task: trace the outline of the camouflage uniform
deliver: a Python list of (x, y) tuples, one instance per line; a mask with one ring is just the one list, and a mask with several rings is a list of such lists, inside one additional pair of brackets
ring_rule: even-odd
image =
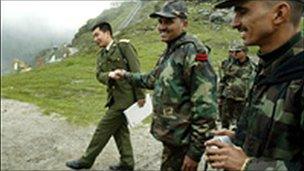
[(139, 89), (134, 89), (131, 84), (124, 80), (118, 81), (113, 80), (108, 77), (109, 72), (118, 69), (130, 70), (132, 72), (139, 72), (140, 70), (139, 62), (137, 58), (137, 53), (131, 44), (126, 41), (122, 41), (118, 42), (114, 41), (109, 50), (102, 49), (99, 56), (97, 58), (97, 69), (96, 76), (98, 81), (107, 86), (108, 96), (106, 106), (109, 108), (104, 116), (99, 123), (91, 141), (85, 153), (80, 160), (87, 164), (92, 165), (99, 154), (112, 136), (113, 136), (121, 156), (120, 161), (121, 165), (129, 166), (133, 168), (134, 166), (134, 161), (129, 130), (127, 126), (127, 121), (123, 113), (124, 110), (137, 100), (144, 98), (144, 93)]
[(228, 58), (222, 61), (218, 70), (219, 81), (217, 93), (219, 101), (218, 99), (218, 105), (219, 117), (218, 119), (222, 118), (223, 112), (222, 113), (223, 109), (222, 109), (223, 107), (223, 99), (220, 97), (222, 97), (221, 92), (222, 92), (224, 87), (224, 83), (222, 82), (223, 80), (224, 74), (226, 71), (227, 67), (231, 62), (233, 59), (233, 57), (229, 55)]
[(216, 108), (216, 76), (210, 64), (207, 59), (206, 47), (194, 37), (184, 33), (174, 41), (168, 44), (167, 48), (157, 63), (153, 70), (146, 74), (135, 73), (133, 74), (126, 74), (126, 78), (133, 83), (140, 87), (154, 90), (153, 97), (153, 119), (151, 127), (151, 132), (153, 136), (164, 144), (164, 149), (163, 153), (161, 170), (180, 170), (185, 155), (199, 162), (205, 147), (203, 145), (209, 134), (211, 129), (215, 128)]
[(218, 95), (222, 102), (221, 111), (221, 116), (222, 127), (229, 129), (230, 124), (233, 123), (235, 124), (243, 110), (248, 93), (253, 81), (255, 74), (255, 65), (247, 56), (245, 61), (242, 64), (239, 60), (231, 59), (227, 64), (224, 70), (224, 76), (220, 81), (219, 86)]
[[(182, 168), (183, 161), (186, 155), (198, 163), (204, 150), (203, 142), (209, 137), (210, 130), (215, 127), (216, 109), (216, 76), (208, 60), (208, 52), (209, 48), (205, 46), (195, 38), (191, 36), (173, 29), (175, 32), (179, 32), (179, 36), (173, 40), (167, 41), (167, 48), (157, 63), (154, 69), (149, 74), (137, 74), (126, 76), (130, 81), (136, 83), (139, 87), (149, 88), (154, 90), (153, 99), (153, 119), (151, 127), (151, 132), (155, 138), (163, 142), (164, 148), (163, 152), (161, 170), (164, 171), (178, 171)], [(150, 14), (150, 18), (157, 18), (161, 20), (161, 18), (172, 19), (177, 18), (182, 19), (187, 19), (187, 9), (185, 1), (170, 0), (165, 3), (161, 10)]]
[(230, 62), (232, 62), (233, 58), (234, 57), (230, 56), (229, 57), (221, 62), (219, 70), (219, 79), (222, 79), (227, 68)]
[(236, 135), (235, 143), (242, 146), (245, 152), (249, 156), (254, 158), (248, 165), (247, 170), (277, 170), (304, 171), (304, 165), (304, 87), (304, 49), (302, 44), (296, 48), (297, 43), (301, 38), (300, 32), (285, 44), (274, 51), (267, 54), (259, 54), (260, 60), (258, 67), (258, 73), (254, 83), (253, 88), (250, 93), (249, 100), (244, 113), (239, 120)]

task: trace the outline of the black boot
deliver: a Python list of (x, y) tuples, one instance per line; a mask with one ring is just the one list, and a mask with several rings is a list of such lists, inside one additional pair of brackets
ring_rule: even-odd
[(114, 165), (109, 167), (110, 170), (115, 171), (134, 171), (134, 168), (131, 166), (124, 165), (118, 164), (119, 165)]
[(74, 160), (68, 161), (66, 162), (66, 166), (72, 169), (78, 170), (81, 169), (87, 169), (91, 168), (92, 165), (85, 162), (80, 159), (76, 160)]

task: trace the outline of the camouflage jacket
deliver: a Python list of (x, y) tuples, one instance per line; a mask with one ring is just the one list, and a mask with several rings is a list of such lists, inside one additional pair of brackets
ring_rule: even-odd
[(254, 78), (255, 74), (255, 69), (256, 67), (254, 63), (247, 57), (246, 61), (242, 63), (241, 64), (238, 60), (232, 59), (228, 62), (226, 62), (226, 66), (224, 68), (223, 72), (223, 76), (219, 82), (218, 97), (223, 98), (228, 98), (233, 99), (237, 101), (245, 101), (248, 95), (250, 89), (253, 83)]
[(223, 77), (226, 69), (229, 64), (233, 59), (232, 58), (234, 57), (230, 56), (229, 57), (221, 62), (219, 66), (220, 66), (218, 72), (219, 79), (221, 80)]
[(249, 164), (248, 170), (286, 170), (297, 171), (304, 170), (304, 92), (303, 88), (304, 82), (304, 49), (302, 44), (299, 49), (295, 46), (301, 37), (299, 33), (281, 47), (271, 53), (259, 55), (260, 59), (257, 76), (252, 89), (250, 93), (248, 102), (245, 111), (238, 122), (236, 134), (236, 144), (241, 145), (247, 155), (254, 158)]
[(146, 74), (128, 74), (127, 77), (130, 81), (135, 82), (138, 86), (154, 90), (153, 97), (153, 119), (151, 128), (151, 132), (155, 138), (166, 144), (177, 146), (188, 146), (187, 155), (193, 159), (199, 161), (204, 150), (203, 144), (211, 130), (215, 127), (216, 109), (216, 76), (208, 60), (205, 46), (195, 38), (185, 33), (171, 43), (170, 43), (152, 71)]
[(144, 98), (144, 94), (142, 90), (133, 88), (135, 87), (125, 80), (121, 80), (117, 81), (113, 80), (108, 77), (109, 72), (118, 69), (122, 69), (129, 70), (132, 72), (140, 72), (140, 67), (136, 51), (132, 45), (126, 41), (122, 41), (118, 42), (114, 41), (108, 52), (105, 48), (100, 51), (100, 55), (97, 58), (97, 62), (96, 77), (98, 81), (107, 86), (107, 92), (108, 94), (106, 106), (116, 110), (121, 110), (125, 109), (133, 103), (139, 99)]
[(222, 94), (223, 91), (225, 86), (223, 85), (225, 85), (223, 81), (224, 74), (226, 71), (228, 67), (232, 61), (233, 60), (234, 60), (232, 56), (228, 56), (228, 58), (223, 60), (224, 61), (221, 61), (218, 71), (219, 81), (217, 93), (218, 97), (222, 97), (221, 98), (223, 97)]

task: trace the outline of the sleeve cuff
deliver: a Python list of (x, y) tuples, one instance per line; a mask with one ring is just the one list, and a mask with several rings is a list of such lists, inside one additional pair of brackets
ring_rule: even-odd
[(109, 72), (105, 72), (107, 73), (97, 73), (97, 75), (96, 76), (98, 81), (106, 85), (110, 84), (109, 83), (109, 79), (110, 80), (108, 76)]
[(246, 164), (243, 169), (245, 171), (254, 171), (258, 170), (262, 171), (273, 170), (287, 170), (285, 171), (289, 170), (285, 167), (284, 162), (282, 162), (282, 165), (278, 165), (277, 161), (273, 160), (274, 161), (265, 161), (255, 158), (250, 158), (246, 163)]
[(126, 72), (124, 77), (125, 77), (126, 80), (131, 81), (132, 81), (132, 74), (130, 72)]

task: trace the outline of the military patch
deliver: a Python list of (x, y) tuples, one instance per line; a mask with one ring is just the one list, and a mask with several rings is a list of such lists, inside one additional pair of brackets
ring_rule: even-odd
[(127, 39), (120, 39), (119, 42), (123, 42), (128, 43), (131, 41)]
[(196, 61), (208, 61), (208, 54), (204, 53), (198, 53), (200, 54), (196, 54), (195, 62)]

